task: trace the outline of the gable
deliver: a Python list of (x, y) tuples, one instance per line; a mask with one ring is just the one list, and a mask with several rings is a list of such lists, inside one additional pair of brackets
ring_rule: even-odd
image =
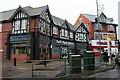
[(102, 13), (101, 12), (100, 18), (100, 22), (106, 22), (106, 16)]
[(84, 26), (79, 26), (76, 31), (77, 32), (82, 33), (86, 33), (87, 34), (88, 33)]
[(14, 19), (27, 18), (28, 16), (26, 13), (20, 10), (21, 11), (18, 11), (14, 17)]
[(43, 13), (40, 14), (40, 18), (41, 18), (45, 20), (50, 23), (50, 16), (47, 9), (41, 12)]
[(9, 20), (15, 19), (26, 18), (29, 16), (27, 12), (27, 10), (26, 12), (23, 8), (19, 7), (10, 18)]

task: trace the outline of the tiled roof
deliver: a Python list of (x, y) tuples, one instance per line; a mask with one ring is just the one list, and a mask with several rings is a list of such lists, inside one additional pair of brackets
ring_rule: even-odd
[(64, 20), (55, 16), (52, 15), (52, 18), (55, 25), (61, 26), (63, 24)]
[(75, 31), (80, 25), (79, 23), (78, 25), (74, 25), (73, 31), (74, 30)]
[[(55, 25), (61, 26), (62, 28), (66, 28), (66, 25), (63, 24), (66, 22), (66, 20), (64, 20), (55, 16), (52, 16), (53, 21)], [(69, 25), (70, 29), (73, 30), (73, 25), (67, 21), (68, 25)]]
[[(38, 15), (43, 11), (48, 8), (46, 7), (48, 6), (36, 7), (38, 8), (33, 8), (29, 6), (25, 7), (23, 7), (23, 11), (24, 9), (26, 13), (27, 12), (30, 16)], [(11, 10), (0, 12), (0, 21), (6, 20), (10, 20), (8, 19), (14, 14), (17, 9), (12, 9), (14, 10)]]
[(83, 14), (84, 16), (88, 18), (91, 22), (95, 22), (95, 18), (98, 16), (95, 15), (87, 14)]

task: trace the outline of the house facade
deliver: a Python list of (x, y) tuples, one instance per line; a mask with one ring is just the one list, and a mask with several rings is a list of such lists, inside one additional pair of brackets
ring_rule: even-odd
[(2, 28), (2, 33), (1, 31), (2, 39), (2, 50), (3, 50), (2, 54), (2, 58), (5, 59), (12, 59), (17, 58), (17, 60), (35, 59), (39, 59), (39, 57), (42, 50), (42, 53), (47, 53), (48, 49), (50, 35), (50, 27), (52, 26), (52, 22), (51, 15), (49, 11), (49, 7), (47, 6), (45, 6), (37, 8), (33, 8), (29, 6), (23, 8), (20, 6), (19, 8), (7, 11), (1, 12), (2, 16), (1, 20)]
[(113, 18), (107, 18), (105, 14), (103, 13), (101, 13), (99, 17), (99, 28), (98, 26), (98, 22), (97, 17), (96, 15), (86, 14), (80, 14), (80, 15), (75, 23), (75, 25), (77, 25), (81, 23), (81, 22), (84, 23), (85, 26), (88, 30), (90, 34), (89, 36), (90, 40), (90, 42), (89, 42), (91, 45), (91, 50), (94, 51), (95, 55), (99, 55), (100, 53), (100, 49), (106, 49), (107, 47), (107, 43), (106, 39), (109, 38), (111, 41), (111, 51), (113, 52), (117, 51), (117, 46), (118, 48), (117, 44), (118, 44), (117, 38), (117, 34), (116, 30), (117, 24), (114, 24), (113, 22)]
[[(82, 27), (83, 31), (79, 33), (81, 33), (85, 34), (82, 41), (79, 39), (77, 39), (81, 36), (77, 36), (79, 32), (79, 30), (77, 29), (72, 29), (74, 28), (72, 24), (71, 24), (66, 20), (61, 19), (52, 15), (51, 14), (48, 6), (44, 6), (35, 8), (29, 7), (31, 6), (23, 7), (20, 6), (16, 9), (0, 12), (1, 15), (2, 13), (2, 17), (0, 19), (0, 29), (1, 27), (0, 38), (1, 38), (0, 42), (2, 45), (0, 48), (3, 60), (7, 59), (12, 60), (15, 58), (18, 60), (34, 60), (48, 58), (62, 58), (67, 57), (71, 54), (78, 54), (78, 52), (76, 52), (78, 46), (80, 46), (79, 42), (81, 42), (85, 43), (81, 45), (85, 45), (85, 49), (86, 49), (88, 40), (88, 33), (85, 33), (88, 31), (84, 31), (84, 27)], [(83, 26), (84, 26), (84, 24), (80, 25)], [(86, 39), (83, 39), (84, 37)], [(86, 28), (85, 30), (87, 30)]]
[(75, 37), (74, 35), (75, 39), (75, 53), (78, 54), (83, 54), (83, 51), (86, 50), (86, 51), (89, 50), (89, 45), (88, 47), (89, 43), (89, 33), (87, 29), (83, 23), (82, 23), (78, 25), (75, 25), (74, 27), (74, 31)]

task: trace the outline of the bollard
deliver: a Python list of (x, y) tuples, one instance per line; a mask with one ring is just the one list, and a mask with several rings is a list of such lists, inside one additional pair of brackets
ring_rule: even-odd
[(14, 66), (16, 66), (16, 58), (14, 58)]
[(44, 57), (44, 66), (46, 66), (46, 57)]

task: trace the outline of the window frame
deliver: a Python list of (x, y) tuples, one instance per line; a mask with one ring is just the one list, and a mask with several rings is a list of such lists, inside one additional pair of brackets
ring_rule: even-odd
[[(19, 11), (14, 18), (12, 22), (12, 34), (18, 34), (27, 33), (27, 30), (29, 33), (29, 24), (28, 26), (29, 22), (28, 15), (25, 13), (21, 11)], [(23, 27), (24, 24), (24, 29)], [(23, 23), (23, 21), (24, 21), (24, 22)], [(27, 29), (27, 27), (28, 27), (28, 28)]]

